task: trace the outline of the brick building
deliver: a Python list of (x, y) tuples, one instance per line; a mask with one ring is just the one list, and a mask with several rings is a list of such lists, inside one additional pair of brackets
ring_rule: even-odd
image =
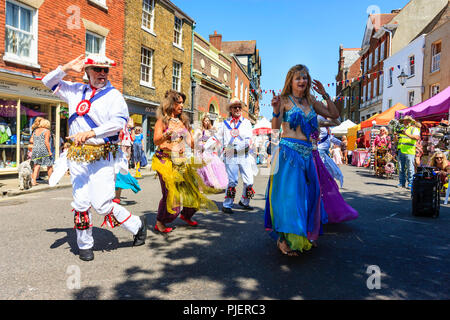
[[(339, 52), (338, 73), (336, 76), (336, 94), (339, 98), (335, 102), (336, 106), (341, 110), (341, 116), (344, 121), (348, 119), (352, 120), (354, 122), (359, 122), (359, 110), (355, 110), (355, 104), (359, 98), (359, 94), (355, 88), (359, 86), (361, 71), (360, 67), (361, 59), (359, 54), (360, 48), (345, 48), (340, 44)], [(358, 102), (358, 108), (359, 106), (359, 100)]]
[(191, 73), (193, 29), (196, 22), (169, 0), (144, 0), (140, 1), (126, 0), (125, 13), (125, 33), (124, 72), (123, 81), (124, 95), (128, 105), (130, 114), (136, 125), (142, 125), (144, 132), (144, 147), (148, 155), (156, 149), (153, 143), (153, 130), (156, 119), (156, 111), (162, 100), (166, 91), (172, 89), (183, 92), (187, 97), (185, 104), (185, 110), (193, 117), (191, 98)]
[[(116, 0), (113, 5), (111, 0), (63, 0), (55, 1), (33, 0), (0, 0), (0, 24), (6, 26), (0, 34), (0, 50), (1, 54), (0, 65), (0, 128), (8, 131), (0, 140), (0, 174), (17, 172), (17, 164), (25, 159), (31, 126), (37, 115), (50, 119), (56, 142), (67, 136), (68, 129), (64, 111), (65, 103), (52, 94), (38, 79), (57, 67), (68, 62), (83, 53), (102, 53), (116, 61), (117, 66), (111, 69), (110, 78), (111, 82), (117, 89), (122, 90), (124, 31), (124, 1)], [(78, 82), (86, 81), (82, 74), (69, 73), (65, 79)], [(60, 143), (55, 143), (55, 154), (59, 155)]]
[(256, 46), (256, 40), (251, 40), (247, 41), (226, 41), (221, 43), (221, 47), (224, 52), (229, 54), (233, 57), (232, 72), (232, 81), (231, 85), (233, 96), (238, 98), (245, 103), (246, 107), (244, 112), (248, 117), (252, 124), (255, 124), (259, 116), (259, 102), (261, 98), (259, 94), (260, 90), (260, 78), (262, 73), (261, 64), (261, 58), (258, 50)]
[(232, 94), (231, 85), (230, 87), (232, 77), (231, 73), (232, 67), (232, 58), (221, 50), (221, 36), (217, 32), (209, 36), (209, 42), (196, 33), (194, 33), (193, 77), (194, 89), (193, 105), (196, 112), (195, 120), (201, 120), (204, 115), (208, 114), (213, 123), (229, 116), (226, 108)]
[(383, 61), (392, 54), (390, 49), (392, 45), (389, 33), (397, 27), (395, 24), (390, 24), (391, 20), (398, 14), (399, 10), (394, 10), (389, 14), (375, 14), (369, 16), (364, 36), (362, 48), (360, 52), (361, 56), (362, 82), (362, 92), (360, 110), (360, 121), (363, 121), (378, 113), (382, 113), (382, 95), (384, 79), (383, 68)]

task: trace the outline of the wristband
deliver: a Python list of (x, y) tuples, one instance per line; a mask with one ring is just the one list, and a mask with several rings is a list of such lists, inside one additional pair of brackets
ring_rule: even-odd
[(279, 117), (281, 112), (280, 112), (277, 114), (273, 112), (273, 117), (278, 118)]
[(324, 93), (326, 94), (322, 95), (322, 97), (325, 101), (326, 100), (330, 99), (330, 97), (328, 93)]

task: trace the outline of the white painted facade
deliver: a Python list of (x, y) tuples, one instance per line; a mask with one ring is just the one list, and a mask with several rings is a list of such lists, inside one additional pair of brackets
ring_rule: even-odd
[[(386, 110), (398, 103), (400, 103), (408, 107), (415, 105), (422, 102), (424, 49), (425, 47), (425, 34), (423, 34), (392, 56), (387, 58), (384, 62), (384, 66), (383, 70), (384, 76), (384, 85), (383, 92), (382, 111)], [(402, 71), (408, 76), (404, 85), (402, 86), (398, 78)]]

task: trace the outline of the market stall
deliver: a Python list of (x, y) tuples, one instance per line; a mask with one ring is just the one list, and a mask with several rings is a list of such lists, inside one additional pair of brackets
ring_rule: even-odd
[(336, 136), (339, 137), (341, 137), (348, 134), (348, 129), (353, 127), (357, 124), (354, 123), (350, 120), (346, 120), (338, 126), (331, 128), (331, 133)]

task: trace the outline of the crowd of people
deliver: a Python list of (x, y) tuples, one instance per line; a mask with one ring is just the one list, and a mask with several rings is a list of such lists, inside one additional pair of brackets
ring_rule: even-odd
[[(142, 131), (131, 122), (123, 96), (108, 81), (109, 70), (115, 63), (104, 56), (91, 56), (87, 58), (82, 55), (46, 75), (42, 82), (69, 105), (69, 127), (68, 146), (64, 150), (65, 163), (58, 166), (69, 169), (73, 190), (72, 205), (80, 259), (87, 261), (93, 260), (92, 212), (104, 216), (104, 224), (114, 227), (121, 226), (134, 236), (133, 246), (144, 245), (148, 226), (144, 217), (131, 214), (120, 202), (121, 191), (126, 188), (136, 192), (141, 191), (138, 181), (129, 173), (129, 160), (134, 159), (137, 171), (145, 155), (142, 146)], [(343, 184), (343, 175), (328, 153), (333, 138), (328, 128), (336, 123), (339, 111), (319, 81), (311, 79), (308, 68), (303, 65), (297, 65), (289, 70), (282, 93), (273, 97), (273, 132), (265, 149), (270, 158), (270, 177), (267, 185), (264, 221), (266, 230), (275, 238), (278, 249), (284, 254), (292, 256), (316, 246), (324, 224), (343, 222), (358, 218), (358, 213), (343, 200), (335, 179)], [(159, 203), (154, 231), (167, 234), (175, 230), (169, 225), (178, 217), (194, 228), (200, 223), (193, 218), (199, 210), (218, 211), (216, 204), (208, 198), (208, 194), (225, 192), (221, 210), (225, 214), (233, 214), (238, 183), (241, 178), (244, 186), (236, 204), (243, 210), (254, 210), (250, 201), (255, 195), (254, 178), (259, 171), (252, 150), (252, 124), (242, 116), (243, 103), (237, 98), (232, 98), (227, 108), (229, 116), (214, 129), (208, 116), (202, 119), (201, 127), (194, 131), (183, 108), (186, 98), (184, 93), (169, 89), (158, 109), (153, 141), (158, 148), (149, 162), (159, 178), (162, 197)], [(75, 83), (62, 80), (68, 72), (85, 72), (89, 80), (89, 84)], [(44, 129), (35, 131), (32, 141), (46, 145), (46, 134)], [(322, 95), (325, 104), (315, 99), (312, 90)], [(47, 147), (45, 155), (54, 155)], [(41, 151), (35, 158), (45, 156)], [(340, 151), (339, 157), (347, 161)]]

